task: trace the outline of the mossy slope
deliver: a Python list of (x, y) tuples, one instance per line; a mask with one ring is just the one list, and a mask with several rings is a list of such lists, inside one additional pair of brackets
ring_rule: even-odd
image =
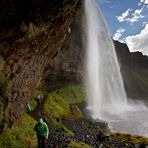
[(59, 89), (48, 94), (48, 98), (46, 102), (45, 101), (44, 110), (44, 114), (48, 116), (53, 119), (56, 118), (67, 118), (74, 119), (81, 118), (82, 116), (82, 114), (78, 107), (76, 105), (72, 105), (78, 103), (85, 101), (84, 100), (84, 93), (81, 87), (77, 85), (73, 85), (71, 86), (67, 86), (63, 88)]
[(93, 148), (91, 146), (81, 142), (72, 141), (68, 146), (68, 148)]
[(113, 133), (110, 135), (111, 139), (112, 139), (122, 142), (129, 143), (138, 144), (139, 143), (143, 143), (148, 144), (148, 138), (142, 137), (144, 136), (132, 135), (128, 133)]
[(8, 129), (0, 135), (0, 148), (24, 148), (28, 147), (32, 148), (36, 147), (37, 143), (36, 136), (35, 137), (35, 132), (33, 130), (36, 123), (36, 122), (32, 117), (25, 113), (21, 118), (17, 124), (18, 125), (15, 125), (12, 129)]

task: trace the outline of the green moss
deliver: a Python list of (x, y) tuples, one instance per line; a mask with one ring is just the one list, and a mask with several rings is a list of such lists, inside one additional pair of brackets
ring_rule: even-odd
[(68, 112), (70, 112), (69, 104), (60, 96), (57, 94), (55, 93), (57, 92), (52, 92), (54, 93), (50, 93), (48, 96), (48, 98), (45, 104), (44, 109), (44, 113), (51, 116), (58, 118), (62, 116)]
[(1, 71), (4, 65), (4, 61), (2, 57), (0, 55), (0, 71)]
[(75, 134), (73, 132), (64, 126), (62, 126), (62, 129), (67, 133), (69, 134), (67, 135), (74, 136)]
[(83, 117), (83, 115), (80, 109), (75, 105), (71, 105), (70, 108), (70, 112), (66, 113), (64, 116), (65, 119), (69, 119), (73, 120), (78, 119)]
[(0, 147), (5, 148), (18, 148), (22, 147), (21, 148), (34, 147), (37, 145), (37, 141), (36, 139), (35, 132), (33, 130), (36, 123), (36, 121), (30, 116), (26, 114), (24, 114), (21, 118), (19, 123), (16, 124), (18, 125), (15, 125), (12, 129), (8, 129), (4, 132), (0, 134)]
[(75, 103), (79, 103), (83, 101), (84, 101), (84, 95), (80, 86), (74, 85), (73, 86), (69, 86), (59, 89), (48, 94), (48, 97), (44, 105), (44, 112), (45, 116), (50, 123), (52, 123), (57, 126), (64, 129), (69, 135), (74, 135), (74, 133), (73, 133), (64, 126), (62, 122), (65, 119), (75, 120), (76, 119), (82, 118), (82, 113), (79, 108), (75, 105), (72, 104)]
[(81, 142), (72, 141), (68, 146), (68, 148), (92, 148), (92, 146), (86, 144)]
[(68, 86), (55, 91), (48, 94), (48, 98), (45, 104), (44, 105), (44, 113), (48, 116), (52, 117), (53, 118), (77, 118), (82, 117), (82, 114), (80, 110), (76, 106), (75, 108), (72, 106), (71, 105), (75, 103), (79, 103), (83, 101), (84, 101), (84, 94), (82, 92), (81, 87), (72, 85), (74, 86)]
[(71, 86), (67, 86), (56, 91), (57, 94), (66, 100), (69, 104), (73, 104), (83, 102), (85, 98), (85, 95), (82, 87), (78, 85), (69, 85)]
[(42, 22), (42, 26), (38, 25), (38, 26), (31, 22), (28, 24), (28, 26), (24, 24), (22, 26), (22, 31), (25, 33), (27, 34), (25, 34), (27, 39), (33, 39), (38, 35), (44, 31), (47, 30), (48, 26), (47, 24)]
[(110, 136), (110, 137), (119, 141), (125, 142), (129, 142), (135, 144), (139, 143), (143, 143), (148, 144), (148, 138), (146, 138), (142, 136), (135, 135), (131, 135), (127, 133), (112, 133)]

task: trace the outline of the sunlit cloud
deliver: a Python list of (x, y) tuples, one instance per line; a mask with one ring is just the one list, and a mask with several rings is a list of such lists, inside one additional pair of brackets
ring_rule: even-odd
[(140, 0), (141, 3), (148, 4), (148, 0)]
[(125, 41), (127, 44), (131, 52), (139, 51), (143, 53), (143, 55), (147, 55), (148, 57), (148, 24), (146, 24), (144, 28), (143, 28), (139, 34), (132, 36), (128, 36), (125, 40)]
[(141, 14), (143, 12), (144, 6), (140, 9), (133, 10), (131, 9), (130, 8), (126, 10), (126, 11), (121, 14), (121, 16), (116, 16), (117, 20), (120, 22), (127, 22), (131, 23), (131, 26), (134, 22), (138, 22), (140, 18), (141, 19), (145, 17)]
[(119, 28), (114, 35), (113, 39), (115, 40), (119, 40), (119, 42), (122, 35), (123, 32), (125, 32), (125, 29), (123, 28)]
[(129, 12), (132, 11), (130, 8), (128, 9), (119, 16), (116, 16), (117, 20), (120, 22), (126, 21), (124, 20), (129, 16)]
[(136, 22), (140, 21), (138, 20), (145, 17), (142, 15), (134, 15), (133, 17), (129, 18), (126, 19), (126, 21), (131, 23), (131, 25), (135, 22)]

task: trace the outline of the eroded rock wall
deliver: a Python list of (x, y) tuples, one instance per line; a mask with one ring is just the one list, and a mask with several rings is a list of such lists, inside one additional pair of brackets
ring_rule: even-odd
[(74, 19), (72, 24), (69, 28), (68, 30), (68, 34), (62, 46), (60, 51), (57, 54), (57, 55), (53, 61), (53, 62), (47, 70), (44, 76), (45, 80), (44, 79), (45, 85), (45, 89), (48, 91), (53, 90), (53, 89), (62, 87), (62, 86), (74, 83), (82, 84), (84, 71), (83, 69), (84, 61), (84, 50), (82, 44), (81, 18), (81, 13), (80, 11)]
[[(4, 57), (5, 61), (5, 65), (3, 69), (3, 72), (7, 78), (11, 83), (11, 89), (6, 97), (7, 102), (5, 105), (4, 113), (4, 117), (3, 121), (6, 126), (12, 126), (14, 122), (18, 119), (23, 112), (25, 108), (27, 103), (31, 100), (32, 95), (32, 91), (36, 89), (41, 82), (46, 68), (53, 64), (53, 62), (57, 55), (59, 53), (68, 34), (68, 30), (73, 20), (73, 18), (79, 9), (80, 9), (81, 1), (77, 0), (65, 0), (47, 1), (45, 0), (43, 6), (39, 4), (44, 1), (35, 0), (37, 1), (24, 1), (20, 4), (20, 0), (11, 1), (10, 6), (12, 13), (7, 14), (8, 8), (3, 8), (3, 15), (0, 16), (0, 21), (4, 23), (8, 23), (12, 22), (12, 26), (9, 24), (5, 26), (3, 23), (2, 33), (0, 36), (0, 54)], [(2, 6), (9, 2), (3, 1)], [(10, 31), (10, 34), (7, 34), (7, 31)], [(2, 17), (6, 15), (6, 18)], [(21, 10), (22, 6), (24, 8)], [(27, 11), (27, 14), (24, 13)]]
[(147, 56), (143, 56), (142, 53), (138, 52), (130, 53), (128, 48), (126, 44), (121, 43), (117, 41), (114, 41), (115, 45), (115, 47), (118, 58), (120, 64), (121, 70), (122, 75), (125, 88), (127, 95), (128, 98), (134, 99), (147, 100), (148, 96), (148, 61), (148, 57)]

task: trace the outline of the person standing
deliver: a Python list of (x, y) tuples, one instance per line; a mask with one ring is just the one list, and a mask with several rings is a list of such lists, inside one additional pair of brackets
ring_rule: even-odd
[(37, 101), (40, 113), (42, 114), (42, 107), (41, 96), (39, 94), (36, 98), (36, 102)]
[(27, 107), (27, 111), (29, 114), (32, 110), (32, 108), (30, 104), (28, 102), (26, 109)]
[(42, 118), (39, 118), (38, 123), (35, 125), (34, 130), (36, 133), (38, 141), (38, 148), (45, 148), (46, 141), (48, 138), (49, 130), (47, 124), (44, 122)]

